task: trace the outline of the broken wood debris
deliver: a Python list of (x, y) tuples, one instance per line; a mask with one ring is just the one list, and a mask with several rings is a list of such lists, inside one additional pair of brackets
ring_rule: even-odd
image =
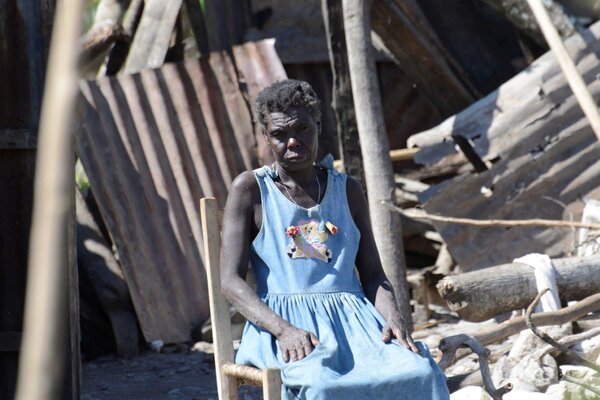
[(581, 356), (569, 349), (569, 347), (559, 342), (546, 333), (538, 329), (533, 322), (531, 318), (535, 307), (539, 302), (543, 295), (551, 289), (546, 288), (538, 293), (536, 297), (528, 307), (526, 313), (525, 318), (528, 328), (537, 336), (560, 351), (578, 364), (585, 366), (599, 373), (600, 373), (600, 366)]
[[(409, 145), (419, 147), (420, 151), (415, 156), (415, 162), (440, 168), (459, 157), (465, 158), (455, 151), (452, 137), (458, 135), (464, 137), (490, 169), (476, 174), (466, 171), (455, 177), (444, 181), (419, 194), (419, 199), (428, 214), (470, 219), (514, 220), (519, 219), (576, 219), (583, 207), (581, 199), (597, 197), (600, 168), (596, 161), (600, 155), (600, 148), (552, 53), (548, 53), (536, 61), (527, 69), (510, 80), (493, 93), (436, 127), (409, 138)], [(565, 229), (534, 227), (518, 229), (490, 228), (483, 235), (476, 227), (452, 225), (439, 220), (432, 222), (447, 244), (461, 272), (510, 262), (514, 257), (531, 252), (543, 253), (556, 257), (568, 255), (574, 250), (573, 233)], [(600, 24), (594, 24), (588, 31), (565, 40), (565, 44), (595, 99), (599, 97), (600, 87), (594, 77), (600, 72), (599, 51)]]
[(437, 364), (444, 370), (452, 361), (459, 347), (467, 346), (478, 355), (480, 370), (486, 390), (494, 400), (502, 400), (502, 396), (512, 390), (512, 386), (510, 383), (496, 389), (492, 380), (487, 359), (490, 353), (489, 350), (482, 346), (474, 337), (462, 334), (442, 339), (438, 347), (443, 352), (443, 359)]
[[(519, 263), (513, 263), (478, 270), (456, 275), (447, 276), (438, 283), (437, 287), (443, 299), (447, 301), (450, 309), (457, 312), (463, 319), (471, 321), (482, 321), (508, 311), (527, 308), (538, 292), (533, 268), (527, 265)], [(560, 297), (564, 304), (569, 301), (578, 300), (597, 293), (600, 286), (600, 257), (577, 257), (552, 260), (556, 271)]]

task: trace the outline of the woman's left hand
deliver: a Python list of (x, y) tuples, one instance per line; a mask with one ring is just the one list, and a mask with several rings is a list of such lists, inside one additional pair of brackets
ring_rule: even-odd
[(406, 329), (403, 321), (401, 317), (395, 317), (389, 319), (385, 325), (382, 330), (382, 340), (386, 343), (390, 342), (395, 337), (401, 345), (414, 352), (420, 355), (420, 350), (419, 350), (411, 336)]

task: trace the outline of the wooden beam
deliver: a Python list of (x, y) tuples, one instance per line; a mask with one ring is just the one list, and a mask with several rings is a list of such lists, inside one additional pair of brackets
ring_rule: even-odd
[(381, 38), (385, 45), (399, 62), (400, 66), (409, 77), (414, 80), (417, 86), (429, 99), (443, 115), (451, 115), (466, 107), (474, 101), (472, 91), (462, 79), (454, 72), (460, 68), (444, 50), (439, 40), (421, 13), (418, 4), (412, 1), (388, 0), (374, 0), (371, 9), (372, 28)]
[(600, 141), (600, 114), (597, 106), (588, 90), (586, 85), (569, 54), (561, 38), (553, 24), (547, 11), (541, 0), (527, 0), (540, 27), (545, 38), (556, 57), (560, 67), (564, 74), (578, 102), (589, 121), (592, 129)]
[(149, 0), (145, 4), (142, 16), (131, 46), (124, 68), (124, 72), (129, 74), (134, 73), (146, 68), (159, 68), (163, 63), (168, 50), (171, 38), (183, 0), (172, 0), (168, 1), (158, 0)]
[[(412, 160), (419, 150), (418, 148), (412, 148), (408, 149), (394, 149), (389, 152), (390, 158), (392, 162)], [(340, 170), (345, 169), (345, 162), (342, 160), (334, 160), (334, 168)]]
[(343, 167), (345, 173), (358, 180), (365, 189), (364, 173), (353, 99), (346, 42), (344, 35), (344, 24), (341, 0), (322, 0), (321, 2), (327, 41), (333, 81), (332, 94), (332, 107), (335, 115), (338, 139), (342, 160), (337, 162), (336, 168)]

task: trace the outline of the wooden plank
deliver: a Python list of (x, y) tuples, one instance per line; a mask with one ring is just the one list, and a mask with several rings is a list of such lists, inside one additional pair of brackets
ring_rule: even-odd
[(344, 172), (358, 180), (365, 189), (364, 173), (353, 99), (348, 61), (347, 49), (344, 34), (344, 21), (341, 0), (322, 0), (322, 10), (327, 38), (329, 55), (333, 81), (331, 105), (336, 117), (338, 142), (340, 146)]
[[(74, 195), (71, 199), (71, 204), (70, 215), (67, 224), (68, 252), (68, 294), (69, 324), (69, 330), (66, 359), (68, 360), (67, 377), (68, 377), (66, 385), (69, 387), (68, 391), (72, 400), (79, 400), (82, 395), (82, 379), (81, 336), (79, 279), (77, 259), (76, 219), (75, 200)], [(75, 157), (72, 143), (71, 146), (71, 155), (68, 162), (73, 166), (75, 163)]]
[(469, 105), (474, 99), (470, 89), (466, 85), (452, 70), (458, 67), (445, 52), (434, 32), (423, 17), (417, 3), (412, 1), (386, 0), (374, 0), (371, 9), (371, 20), (373, 30), (380, 36), (385, 45), (398, 61), (401, 67), (437, 107), (442, 114), (451, 115)]
[(281, 371), (278, 369), (270, 369), (264, 369), (262, 382), (263, 386), (263, 398), (270, 400), (281, 400)]
[(234, 359), (231, 331), (231, 324), (229, 310), (229, 305), (221, 290), (220, 267), (221, 236), (221, 223), (218, 217), (218, 206), (216, 200), (211, 198), (204, 198), (200, 202), (206, 274), (207, 274), (211, 321), (213, 332), (213, 340), (215, 352), (215, 361), (219, 399), (237, 399), (237, 384), (233, 384), (236, 379), (228, 377), (222, 367), (227, 363), (233, 363)]
[(22, 332), (0, 332), (0, 352), (19, 352), (20, 345), (22, 338)]
[(476, 90), (475, 97), (480, 98), (496, 89), (523, 69), (525, 60), (524, 58), (519, 65), (516, 61), (522, 57), (523, 50), (519, 43), (519, 37), (512, 24), (505, 18), (483, 2), (451, 1), (445, 3), (441, 8), (438, 0), (419, 0), (418, 4), (429, 23), (435, 31), (444, 48), (460, 66), (464, 72), (465, 78)]
[(0, 129), (0, 149), (7, 149), (20, 150), (33, 149), (37, 148), (37, 132), (33, 131), (29, 129)]
[(146, 68), (159, 68), (164, 62), (165, 58), (181, 6), (183, 0), (172, 0), (168, 1), (158, 0), (150, 0), (145, 2), (143, 13), (126, 60), (123, 72), (131, 74)]
[(544, 36), (557, 60), (566, 78), (566, 79), (597, 137), (600, 141), (600, 115), (598, 108), (586, 86), (572, 59), (570, 57), (543, 3), (538, 0), (527, 0), (540, 27)]

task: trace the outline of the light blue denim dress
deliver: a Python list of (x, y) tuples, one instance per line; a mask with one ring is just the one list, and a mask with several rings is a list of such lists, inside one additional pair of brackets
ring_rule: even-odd
[(381, 331), (385, 321), (365, 296), (355, 272), (355, 260), (361, 235), (351, 216), (346, 195), (346, 176), (332, 169), (328, 169), (326, 192), (320, 204), (307, 210), (289, 201), (274, 184), (276, 172), (267, 166), (254, 171), (260, 187), (262, 206), (262, 227), (252, 244), (251, 263), (256, 279), (258, 295), (274, 312), (295, 326), (314, 333), (321, 343), (307, 357), (299, 361), (284, 363), (276, 339), (269, 333), (250, 323), (246, 325), (235, 362), (263, 368), (272, 367), (281, 369), (283, 399), (335, 400), (366, 399), (395, 399), (424, 400), (449, 398), (444, 376), (423, 344), (417, 343), (424, 356), (416, 354), (394, 342), (386, 344), (381, 341)]

